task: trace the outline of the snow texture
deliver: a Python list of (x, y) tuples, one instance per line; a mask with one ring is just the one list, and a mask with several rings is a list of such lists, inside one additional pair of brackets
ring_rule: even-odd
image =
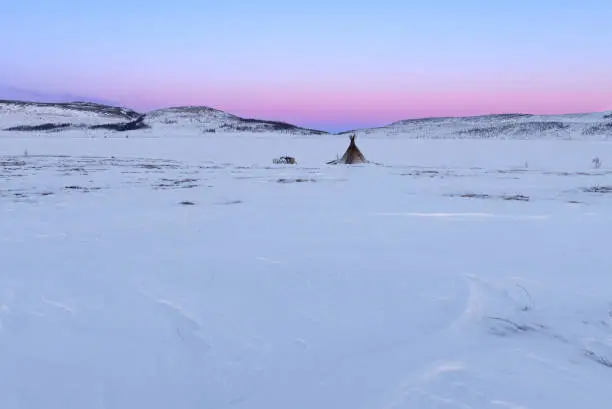
[[(152, 128), (125, 138), (120, 134), (73, 131), (49, 134), (4, 131), (0, 136), (0, 409), (167, 409), (201, 409), (342, 408), (361, 409), (608, 408), (612, 378), (612, 278), (608, 259), (612, 198), (612, 145), (606, 141), (500, 140), (423, 140), (362, 134), (357, 142), (372, 164), (329, 166), (324, 164), (347, 148), (347, 136), (234, 133), (172, 134)], [(297, 158), (297, 165), (275, 165), (271, 159), (285, 154)]]

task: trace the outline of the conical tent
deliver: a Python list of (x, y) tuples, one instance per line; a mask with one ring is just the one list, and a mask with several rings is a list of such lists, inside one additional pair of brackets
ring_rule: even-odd
[(351, 164), (368, 163), (368, 162), (355, 143), (355, 139), (356, 135), (352, 134), (350, 137), (350, 143), (347, 149), (342, 157), (333, 161), (327, 163), (329, 164)]

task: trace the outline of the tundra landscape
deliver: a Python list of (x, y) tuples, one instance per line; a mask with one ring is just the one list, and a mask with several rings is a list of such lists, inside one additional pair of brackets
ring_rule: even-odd
[[(0, 407), (8, 409), (156, 408), (255, 409), (286, 408), (422, 409), (435, 408), (606, 408), (612, 376), (612, 278), (608, 254), (612, 211), (612, 115), (608, 112), (550, 116), (518, 114), (412, 119), (376, 128), (330, 133), (275, 121), (244, 118), (206, 107), (181, 107), (145, 112), (90, 103), (55, 104), (0, 101)], [(341, 163), (352, 134), (365, 163)], [(283, 157), (295, 158), (295, 164), (274, 159)]]

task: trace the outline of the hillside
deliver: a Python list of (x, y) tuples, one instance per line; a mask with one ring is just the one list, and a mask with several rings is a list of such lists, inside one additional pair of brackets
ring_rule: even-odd
[(192, 106), (161, 109), (142, 114), (129, 109), (85, 102), (61, 103), (48, 103), (0, 100), (0, 130), (32, 132), (55, 132), (78, 129), (82, 130), (131, 131), (146, 129), (150, 132), (157, 130), (167, 131), (171, 129), (182, 134), (197, 134), (217, 132), (276, 132), (306, 135), (327, 133), (323, 131), (309, 129), (282, 122), (239, 117), (213, 108)]
[(92, 126), (110, 123), (128, 122), (136, 119), (141, 115), (134, 111), (129, 109), (87, 102), (53, 103), (14, 101), (0, 100), (0, 129), (21, 131), (48, 131), (71, 128), (86, 128)]
[[(283, 122), (240, 117), (214, 108), (199, 106), (172, 107), (141, 113), (125, 108), (86, 102), (58, 103), (47, 103), (0, 100), (0, 130), (10, 131), (51, 132), (85, 129), (91, 131), (120, 132), (141, 130), (148, 135), (165, 135), (169, 132), (194, 136), (211, 133), (279, 133), (299, 135), (322, 135), (328, 132), (305, 128)], [(554, 115), (500, 114), (464, 117), (443, 117), (400, 120), (382, 127), (361, 129), (339, 133), (357, 132), (362, 135), (424, 139), (557, 139), (565, 140), (576, 139), (599, 140), (612, 138), (612, 112)]]
[(612, 137), (612, 113), (600, 113), (569, 114), (561, 115), (503, 114), (464, 117), (445, 117), (412, 119), (397, 121), (383, 127), (357, 130), (362, 134), (380, 136), (392, 136), (396, 135), (416, 139), (532, 139), (536, 137), (540, 139), (607, 139)]
[(146, 114), (146, 123), (155, 128), (171, 128), (175, 127), (188, 128), (195, 128), (205, 132), (280, 132), (296, 134), (326, 134), (327, 132), (299, 127), (294, 125), (283, 122), (248, 118), (244, 118), (219, 110), (207, 107), (195, 106), (186, 106), (184, 107), (174, 107), (152, 111)]

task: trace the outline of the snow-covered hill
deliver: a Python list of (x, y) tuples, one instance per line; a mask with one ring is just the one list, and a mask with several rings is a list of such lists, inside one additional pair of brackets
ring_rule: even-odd
[(189, 128), (203, 132), (271, 132), (278, 132), (294, 134), (325, 134), (326, 132), (310, 129), (298, 127), (294, 125), (282, 122), (248, 118), (244, 118), (219, 110), (207, 107), (193, 106), (187, 106), (185, 107), (175, 107), (157, 110), (146, 114), (145, 122), (154, 129), (183, 128)]
[[(43, 103), (0, 100), (0, 130), (19, 131), (56, 132), (79, 129), (110, 131), (137, 131), (148, 136), (164, 136), (170, 133), (195, 136), (211, 133), (269, 133), (301, 135), (320, 135), (328, 132), (305, 128), (282, 122), (240, 117), (230, 113), (208, 107), (198, 106), (174, 107), (139, 113), (129, 109), (85, 102), (65, 103)], [(603, 140), (612, 138), (612, 112), (554, 115), (502, 114), (462, 117), (444, 117), (401, 120), (382, 127), (356, 130), (357, 134), (377, 137), (398, 137), (412, 139), (558, 139), (565, 140), (576, 139)]]
[(0, 128), (5, 130), (42, 131), (82, 128), (103, 124), (127, 122), (137, 119), (141, 114), (129, 109), (87, 102), (51, 103), (0, 100)]
[(413, 119), (398, 121), (384, 127), (358, 130), (360, 134), (376, 136), (400, 136), (404, 138), (429, 139), (596, 139), (612, 139), (612, 113), (599, 112), (593, 113), (554, 115), (509, 114), (486, 115), (467, 117), (448, 117)]
[(129, 109), (98, 104), (78, 102), (72, 103), (46, 103), (0, 100), (0, 130), (13, 131), (55, 132), (78, 129), (118, 131), (127, 131), (144, 130), (155, 135), (157, 129), (166, 133), (170, 130), (184, 134), (197, 134), (217, 132), (272, 132), (307, 135), (322, 134), (326, 132), (296, 126), (282, 122), (243, 118), (212, 108), (191, 106), (166, 108), (142, 114)]

